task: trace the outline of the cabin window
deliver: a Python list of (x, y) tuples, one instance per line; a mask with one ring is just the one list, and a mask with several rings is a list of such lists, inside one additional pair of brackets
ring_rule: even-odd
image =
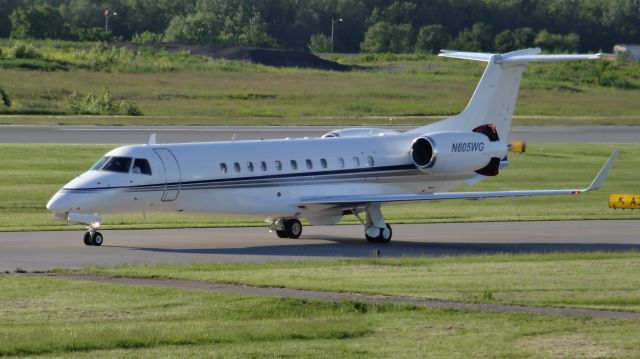
[(240, 172), (241, 170), (240, 164), (237, 162), (234, 163), (234, 168), (235, 172)]
[(290, 163), (291, 167), (293, 170), (297, 170), (297, 161), (295, 160), (291, 160)]
[(102, 167), (111, 157), (103, 157), (95, 163), (90, 169), (93, 170), (100, 170)]
[(373, 167), (374, 165), (374, 158), (372, 156), (368, 156), (367, 159), (367, 166), (369, 167)]
[(267, 165), (265, 161), (261, 161), (260, 166), (261, 170), (263, 171), (267, 171)]
[(338, 163), (340, 168), (344, 168), (345, 166), (345, 162), (343, 158), (342, 157), (338, 157)]
[(360, 166), (360, 162), (359, 158), (354, 156), (353, 159), (353, 163), (354, 167), (358, 167)]
[(254, 166), (252, 162), (250, 161), (249, 160), (246, 164), (247, 169), (249, 172), (253, 172), (254, 170)]
[(226, 163), (221, 163), (220, 165), (220, 169), (221, 173), (227, 173), (227, 167)]
[(327, 160), (323, 158), (320, 161), (321, 167), (323, 168), (327, 168)]
[(306, 165), (307, 169), (312, 169), (313, 167), (313, 165), (312, 160), (308, 159), (306, 161)]
[(151, 168), (147, 159), (138, 158), (134, 160), (133, 166), (131, 172), (135, 174), (139, 174), (150, 175), (152, 174)]
[(128, 157), (111, 157), (104, 165), (101, 170), (105, 171), (116, 172), (128, 173), (130, 169), (132, 161), (132, 158)]
[(275, 166), (276, 170), (281, 171), (282, 169), (282, 162), (278, 160), (275, 161)]

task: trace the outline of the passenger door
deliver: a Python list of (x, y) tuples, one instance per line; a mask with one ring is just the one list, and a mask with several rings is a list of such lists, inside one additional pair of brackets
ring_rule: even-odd
[(176, 158), (170, 150), (166, 148), (158, 148), (153, 150), (158, 156), (163, 164), (165, 177), (165, 188), (161, 200), (164, 201), (172, 201), (176, 199), (180, 191), (181, 185), (181, 172), (180, 167)]

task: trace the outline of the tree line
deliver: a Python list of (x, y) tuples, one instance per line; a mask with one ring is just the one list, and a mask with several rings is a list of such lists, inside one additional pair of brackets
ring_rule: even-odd
[[(0, 37), (96, 41), (100, 40), (169, 41), (198, 44), (256, 46), (308, 50), (319, 52), (331, 51), (331, 23), (334, 27), (334, 49), (338, 52), (436, 52), (442, 48), (476, 51), (505, 51), (537, 45), (548, 51), (610, 51), (615, 43), (640, 43), (640, 0), (116, 0), (108, 1), (82, 0), (0, 0)], [(105, 20), (109, 21), (109, 30), (105, 30)]]

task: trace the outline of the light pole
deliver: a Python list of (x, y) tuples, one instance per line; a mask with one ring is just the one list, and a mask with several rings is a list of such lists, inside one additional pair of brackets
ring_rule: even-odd
[(332, 19), (331, 17), (331, 51), (333, 54), (334, 50), (334, 25), (338, 22), (342, 22), (343, 20), (344, 19), (340, 18), (334, 21), (333, 17)]
[(109, 9), (105, 9), (104, 11), (105, 21), (105, 32), (109, 32), (109, 17), (113, 16), (117, 16), (117, 13), (115, 12), (114, 11), (111, 15)]

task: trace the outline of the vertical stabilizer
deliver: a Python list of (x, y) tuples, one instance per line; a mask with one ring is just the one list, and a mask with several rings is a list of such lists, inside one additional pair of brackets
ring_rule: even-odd
[(459, 114), (436, 123), (415, 129), (409, 132), (423, 133), (437, 131), (471, 131), (480, 126), (487, 124), (494, 124), (501, 140), (507, 142), (521, 79), (528, 62), (542, 62), (576, 60), (597, 59), (601, 55), (539, 55), (541, 49), (533, 48), (502, 54), (497, 54), (462, 52), (444, 50), (439, 56), (487, 62), (487, 66), (466, 108)]

